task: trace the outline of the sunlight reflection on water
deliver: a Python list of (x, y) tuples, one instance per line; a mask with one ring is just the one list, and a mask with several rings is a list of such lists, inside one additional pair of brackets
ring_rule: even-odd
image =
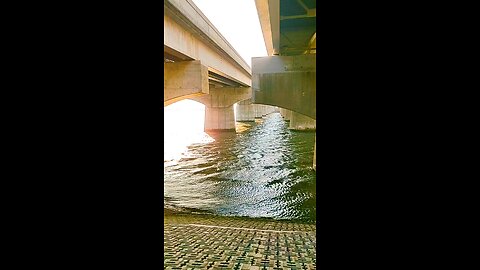
[[(164, 208), (174, 211), (198, 212), (230, 216), (269, 217), (279, 219), (299, 219), (309, 222), (316, 222), (316, 190), (316, 174), (312, 167), (315, 132), (294, 132), (288, 129), (288, 123), (276, 112), (254, 122), (236, 122), (236, 132), (215, 132), (205, 135), (202, 125), (195, 131), (175, 133), (168, 131), (173, 140), (167, 141), (165, 147), (171, 149), (173, 158), (164, 164)], [(180, 137), (184, 140), (179, 148), (175, 148)], [(192, 118), (205, 113), (197, 112)]]
[(188, 146), (194, 144), (203, 144), (215, 141), (208, 134), (204, 132), (204, 128), (205, 106), (198, 102), (190, 100), (184, 100), (170, 105), (164, 108), (165, 115), (164, 116), (164, 166), (168, 166), (176, 164), (177, 161), (188, 156)]

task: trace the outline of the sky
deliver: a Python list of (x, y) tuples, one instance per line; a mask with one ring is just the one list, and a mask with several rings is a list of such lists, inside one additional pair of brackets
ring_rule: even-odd
[(192, 0), (194, 3), (204, 14), (234, 48), (251, 68), (251, 58), (254, 57), (268, 56), (254, 0)]

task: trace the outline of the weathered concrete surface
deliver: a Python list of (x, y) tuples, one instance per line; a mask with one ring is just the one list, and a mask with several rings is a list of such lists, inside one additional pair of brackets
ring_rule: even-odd
[(237, 103), (237, 116), (236, 121), (254, 121), (256, 117), (257, 118), (261, 118), (275, 111), (275, 107), (261, 104), (252, 104), (251, 100), (248, 100)]
[(182, 61), (184, 62), (164, 63), (164, 106), (167, 106), (175, 102), (185, 99), (209, 93), (208, 74), (208, 70), (206, 66), (202, 65), (200, 61)]
[(291, 117), (289, 125), (289, 129), (294, 130), (300, 130), (304, 131), (309, 130), (316, 130), (316, 120), (296, 112), (291, 112)]
[(275, 112), (275, 108), (274, 106), (264, 105), (266, 108), (266, 115), (268, 115), (274, 112)]
[(223, 87), (221, 88), (210, 88), (209, 93), (210, 94), (192, 98), (192, 99), (205, 105), (205, 131), (235, 131), (235, 123), (234, 104), (240, 101), (246, 100), (251, 98), (251, 88), (249, 87), (233, 88)]
[(205, 131), (235, 131), (235, 118), (233, 105), (229, 107), (205, 107)]
[(186, 215), (164, 215), (164, 269), (296, 269), (316, 269), (316, 225), (277, 221), (266, 219), (256, 219), (199, 215)]
[(256, 116), (260, 118), (264, 116), (265, 115), (264, 110), (264, 109), (263, 105), (259, 104), (255, 104), (255, 108), (257, 112), (256, 115)]
[(290, 121), (292, 117), (292, 111), (286, 109), (280, 108), (279, 111), (280, 109), (280, 114), (281, 114), (285, 121)]
[(255, 119), (255, 111), (254, 104), (252, 104), (250, 99), (248, 100), (242, 101), (237, 103), (236, 112), (236, 121), (247, 122), (254, 121)]
[(261, 106), (258, 104), (253, 104), (254, 112), (255, 119), (256, 118), (262, 118), (263, 116), (261, 109)]
[(164, 52), (183, 60), (201, 60), (203, 65), (207, 66), (209, 70), (223, 76), (244, 86), (251, 86), (251, 70), (249, 66), (206, 17), (191, 0), (164, 0)]
[(237, 103), (236, 114), (236, 121), (242, 121), (244, 122), (255, 121), (256, 118), (259, 119), (264, 117), (271, 113), (275, 112), (276, 108), (272, 106), (265, 105), (259, 104), (252, 104), (250, 100), (249, 101), (245, 101)]
[(229, 107), (233, 105), (238, 102), (245, 100), (250, 99), (252, 94), (250, 87), (242, 87), (238, 88), (226, 87), (222, 87), (220, 88), (210, 88), (208, 95), (205, 95), (193, 98), (192, 99), (199, 102), (203, 104), (207, 107)]
[(277, 106), (303, 114), (313, 119), (316, 119), (316, 60), (315, 55), (300, 55), (296, 56), (280, 56), (260, 57), (252, 58), (252, 88), (253, 86), (252, 101), (255, 103)]
[(262, 116), (266, 116), (274, 111), (274, 107), (272, 106), (267, 105), (259, 104), (260, 108), (261, 106)]

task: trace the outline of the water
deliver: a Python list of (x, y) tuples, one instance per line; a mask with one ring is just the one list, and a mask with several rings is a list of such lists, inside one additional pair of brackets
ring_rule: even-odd
[(199, 212), (230, 216), (267, 217), (277, 219), (300, 220), (306, 222), (316, 222), (316, 174), (312, 167), (315, 132), (301, 132), (288, 130), (288, 126), (279, 113), (272, 113), (258, 123), (238, 123), (237, 132), (225, 132), (210, 134), (211, 138), (201, 140), (188, 146), (181, 159), (164, 162), (164, 208), (179, 211)]

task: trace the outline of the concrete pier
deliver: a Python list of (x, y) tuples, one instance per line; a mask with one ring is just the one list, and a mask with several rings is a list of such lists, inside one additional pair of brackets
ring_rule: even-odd
[(254, 112), (255, 118), (262, 118), (263, 116), (262, 109), (260, 105), (258, 104), (253, 104), (254, 108)]
[(205, 105), (205, 131), (235, 131), (235, 119), (234, 104), (241, 101), (249, 99), (251, 96), (251, 88), (230, 88), (224, 87), (222, 88), (209, 88), (209, 94), (193, 98), (193, 100), (197, 101)]
[(234, 109), (232, 105), (228, 107), (205, 107), (205, 131), (235, 131), (235, 122)]
[(300, 130), (304, 131), (311, 130), (315, 130), (316, 128), (316, 120), (296, 112), (291, 112), (291, 116), (289, 125), (289, 129), (294, 130)]
[(247, 101), (238, 102), (237, 105), (236, 117), (236, 121), (241, 121), (245, 122), (250, 121), (255, 121), (255, 118), (262, 118), (275, 111), (275, 107), (267, 105), (259, 104), (252, 104), (251, 100), (245, 100)]
[(244, 122), (248, 122), (252, 121), (252, 123), (255, 119), (255, 111), (254, 104), (252, 104), (250, 100), (246, 100), (237, 103), (236, 114), (236, 121)]

